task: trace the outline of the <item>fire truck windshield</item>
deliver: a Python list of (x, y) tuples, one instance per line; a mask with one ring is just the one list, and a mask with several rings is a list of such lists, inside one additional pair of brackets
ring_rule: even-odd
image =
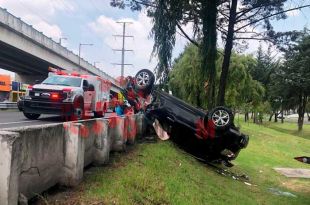
[(74, 87), (80, 87), (81, 83), (81, 78), (71, 77), (66, 76), (62, 76), (54, 75), (49, 77), (45, 80), (42, 83), (42, 84), (53, 85), (69, 86)]

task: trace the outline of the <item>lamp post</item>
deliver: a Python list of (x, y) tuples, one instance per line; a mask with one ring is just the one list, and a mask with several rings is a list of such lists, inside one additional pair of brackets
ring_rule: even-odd
[(97, 64), (101, 63), (99, 61), (95, 61), (94, 63), (94, 67), (96, 67), (96, 63)]
[(86, 44), (80, 43), (79, 46), (79, 64), (80, 66), (81, 56), (81, 47), (84, 46), (91, 46), (94, 44)]
[(61, 37), (63, 38), (59, 38), (59, 44), (61, 45), (62, 44), (62, 40), (67, 40), (67, 38), (65, 37)]

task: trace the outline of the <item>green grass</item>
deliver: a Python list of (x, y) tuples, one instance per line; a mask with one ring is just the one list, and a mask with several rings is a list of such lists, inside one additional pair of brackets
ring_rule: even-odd
[[(310, 140), (310, 124), (304, 124), (303, 126), (303, 130), (300, 132), (298, 132), (297, 124), (296, 122), (284, 123), (279, 123), (281, 122), (275, 123), (268, 122), (263, 124), (268, 127), (283, 133), (294, 135), (298, 136), (303, 137)], [(305, 120), (306, 122), (306, 119)]]
[[(241, 130), (250, 135), (250, 142), (247, 148), (241, 151), (231, 171), (239, 174), (244, 173), (248, 175), (252, 186), (248, 186), (241, 181), (235, 180), (230, 177), (218, 174), (214, 169), (199, 162), (176, 147), (170, 142), (160, 142), (152, 144), (137, 144), (133, 150), (125, 154), (115, 154), (111, 159), (111, 163), (108, 167), (95, 168), (86, 176), (84, 181), (70, 198), (86, 204), (121, 204), (189, 204), (197, 205), (202, 204), (243, 204), (247, 205), (256, 204), (310, 204), (310, 179), (293, 179), (282, 176), (273, 170), (274, 167), (285, 167), (308, 168), (310, 166), (292, 159), (297, 156), (310, 155), (310, 140), (293, 135), (290, 124), (278, 125), (269, 124), (268, 127), (241, 123)], [(297, 198), (275, 195), (269, 192), (267, 188), (276, 188), (282, 191), (287, 191), (297, 195)], [(305, 133), (310, 133), (310, 126), (305, 126)], [(64, 199), (64, 203), (70, 203)], [(278, 127), (284, 129), (279, 131)]]

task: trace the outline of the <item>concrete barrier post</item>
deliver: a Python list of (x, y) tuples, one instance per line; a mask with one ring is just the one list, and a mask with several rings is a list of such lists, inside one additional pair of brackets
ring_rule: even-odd
[(19, 135), (18, 133), (4, 131), (0, 131), (0, 189), (0, 201), (2, 205), (13, 205), (18, 204), (19, 187), (19, 177), (21, 170), (20, 166), (21, 162), (21, 157), (20, 152), (22, 143), (20, 139), (18, 139)]
[(108, 120), (104, 120), (103, 118), (99, 119), (96, 119), (96, 126), (95, 131), (98, 134), (95, 140), (95, 148), (94, 159), (94, 163), (98, 165), (102, 165), (107, 163), (109, 159), (109, 155), (111, 147), (111, 137), (112, 136), (108, 135), (108, 127), (109, 123)]
[(142, 137), (146, 130), (146, 126), (144, 121), (145, 119), (144, 120), (144, 115), (142, 114), (137, 114), (136, 117), (137, 134), (136, 138), (137, 137)]
[(116, 117), (111, 117), (109, 120), (109, 125), (108, 134), (109, 136), (112, 140), (112, 145), (111, 150), (114, 151), (125, 151), (126, 149), (126, 142), (127, 140), (125, 134), (124, 136), (125, 124), (125, 117), (114, 116)]
[(136, 116), (138, 115), (133, 115), (133, 114), (131, 115), (127, 115), (126, 117), (126, 121), (125, 128), (127, 136), (127, 144), (129, 144), (131, 145), (135, 143), (137, 132), (137, 123)]
[(82, 180), (83, 177), (84, 161), (85, 145), (84, 140), (85, 140), (81, 135), (81, 128), (83, 125), (79, 123), (69, 123), (65, 126), (67, 127), (65, 136), (64, 153), (64, 175), (62, 179), (61, 180), (61, 184), (68, 186), (75, 186), (79, 184)]

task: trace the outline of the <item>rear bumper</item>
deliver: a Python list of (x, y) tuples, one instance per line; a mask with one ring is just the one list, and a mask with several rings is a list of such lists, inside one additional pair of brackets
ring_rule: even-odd
[(73, 103), (55, 102), (47, 102), (28, 100), (24, 100), (23, 106), (23, 110), (25, 113), (44, 114), (51, 114), (55, 115), (68, 116), (72, 115), (74, 111), (73, 106), (74, 108)]

